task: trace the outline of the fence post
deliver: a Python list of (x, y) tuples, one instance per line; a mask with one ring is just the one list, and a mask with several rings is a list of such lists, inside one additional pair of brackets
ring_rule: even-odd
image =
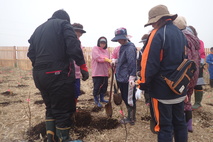
[(17, 67), (17, 63), (16, 50), (16, 46), (13, 46), (13, 55), (14, 67)]

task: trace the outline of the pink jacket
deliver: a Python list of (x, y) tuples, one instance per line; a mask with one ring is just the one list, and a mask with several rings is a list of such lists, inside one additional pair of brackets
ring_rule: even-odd
[(206, 55), (205, 56), (204, 44), (202, 40), (200, 40), (200, 50), (199, 48), (200, 57), (201, 59), (205, 59)]
[[(80, 67), (77, 65), (76, 64), (74, 61), (75, 67), (75, 73), (76, 79), (80, 79), (81, 75), (80, 71)], [(83, 49), (83, 46), (81, 46), (81, 49)]]
[(110, 66), (110, 64), (109, 63), (104, 61), (104, 58), (110, 58), (110, 55), (107, 49), (102, 49), (101, 47), (95, 46), (94, 48), (93, 46), (92, 53), (92, 77), (102, 76), (106, 76), (105, 77), (109, 75), (108, 71)]
[(122, 46), (120, 46), (116, 47), (113, 51), (111, 56), (113, 56), (110, 58), (114, 59), (118, 59), (119, 55), (120, 47)]

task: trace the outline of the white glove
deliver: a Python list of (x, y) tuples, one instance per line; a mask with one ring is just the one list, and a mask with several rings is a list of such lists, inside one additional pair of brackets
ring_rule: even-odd
[(138, 87), (136, 90), (135, 97), (136, 100), (142, 99), (141, 98), (142, 89), (141, 91)]
[(201, 58), (201, 62), (199, 63), (204, 64), (204, 58)]
[(135, 85), (135, 78), (137, 77), (133, 76), (129, 76), (129, 85), (132, 87), (136, 86)]
[(116, 62), (117, 64), (117, 59), (111, 59), (111, 64), (114, 65), (115, 65)]

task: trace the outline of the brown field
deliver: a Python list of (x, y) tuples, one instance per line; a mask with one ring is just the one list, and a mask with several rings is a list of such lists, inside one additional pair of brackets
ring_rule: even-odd
[[(0, 70), (0, 142), (23, 142), (32, 141), (39, 142), (46, 141), (44, 120), (45, 106), (40, 95), (39, 91), (35, 88), (31, 71), (25, 71), (14, 68), (1, 67)], [(91, 77), (88, 81), (82, 82), (81, 89), (86, 93), (79, 96), (79, 101), (77, 105), (78, 111), (75, 118), (75, 123), (70, 134), (73, 139), (81, 139), (86, 142), (155, 142), (158, 136), (150, 132), (149, 125), (149, 111), (144, 102), (143, 98), (137, 101), (137, 109), (136, 118), (137, 120), (134, 126), (128, 125), (120, 125), (119, 121), (122, 117), (120, 113), (120, 106), (116, 106), (112, 100), (113, 114), (112, 118), (107, 118), (106, 113), (104, 108), (98, 109), (94, 107), (92, 92), (92, 82)], [(204, 86), (205, 93), (203, 97), (202, 108), (196, 111), (193, 111), (193, 126), (194, 132), (189, 134), (188, 142), (213, 142), (213, 93), (210, 92), (209, 85)], [(122, 107), (125, 114), (126, 110), (123, 103), (122, 103)]]

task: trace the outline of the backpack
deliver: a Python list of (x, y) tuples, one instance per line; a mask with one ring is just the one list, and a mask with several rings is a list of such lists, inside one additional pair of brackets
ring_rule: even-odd
[(172, 73), (170, 77), (166, 77), (161, 75), (161, 77), (165, 80), (167, 84), (173, 92), (177, 94), (178, 95), (182, 95), (182, 93), (186, 90), (188, 85), (189, 85), (190, 81), (194, 75), (194, 74), (196, 70), (196, 65), (194, 61), (193, 60), (185, 59), (183, 61), (176, 70)]

